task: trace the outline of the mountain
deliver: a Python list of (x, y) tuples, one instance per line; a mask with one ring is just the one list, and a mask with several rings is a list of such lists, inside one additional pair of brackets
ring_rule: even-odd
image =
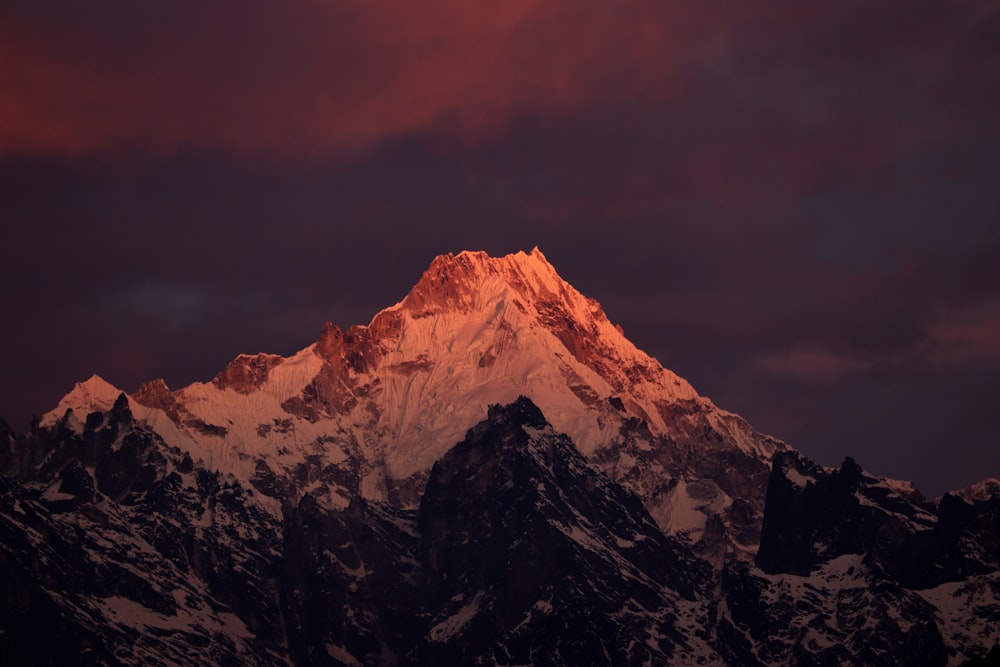
[[(537, 249), (500, 258), (469, 252), (438, 257), (403, 301), (376, 314), (368, 326), (354, 326), (345, 331), (327, 323), (316, 343), (287, 358), (271, 354), (239, 355), (209, 383), (196, 383), (173, 392), (160, 380), (147, 383), (128, 397), (132, 412), (168, 442), (214, 469), (230, 473), (243, 482), (268, 486), (273, 478), (304, 481), (329, 465), (347, 469), (338, 492), (344, 503), (356, 495), (414, 509), (433, 463), (485, 415), (489, 404), (505, 404), (522, 395), (532, 398), (557, 430), (564, 433), (609, 476), (637, 494), (665, 533), (688, 537), (702, 553), (717, 560), (734, 551), (750, 558), (757, 544), (770, 457), (786, 445), (751, 428), (740, 416), (721, 410), (628, 341), (597, 304), (566, 283)], [(96, 376), (78, 385), (42, 421), (43, 427), (57, 424), (70, 409), (77, 416), (108, 409), (122, 391)], [(310, 482), (298, 484), (300, 493)]]
[(0, 421), (0, 658), (4, 664), (176, 665), (367, 665), (962, 664), (1000, 651), (1000, 495), (988, 483), (929, 502), (907, 483), (870, 476), (850, 458), (838, 469), (823, 468), (717, 406), (628, 342), (597, 305), (564, 282), (537, 249), (497, 259), (478, 252), (438, 257), (403, 301), (377, 314), (367, 327), (324, 328), (317, 342), (291, 356), (239, 355), (211, 381), (173, 390), (155, 379), (128, 395), (96, 376), (79, 384), (27, 434), (16, 435)]

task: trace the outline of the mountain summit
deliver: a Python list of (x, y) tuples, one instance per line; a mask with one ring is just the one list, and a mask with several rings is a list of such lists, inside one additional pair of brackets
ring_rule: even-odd
[[(437, 257), (402, 301), (376, 314), (368, 325), (342, 329), (327, 322), (316, 342), (288, 358), (269, 354), (239, 355), (211, 381), (171, 391), (162, 381), (149, 382), (128, 397), (134, 414), (174, 446), (211, 466), (249, 482), (267, 475), (301, 479), (304, 470), (331, 465), (348, 467), (338, 496), (389, 500), (401, 507), (414, 507), (432, 465), (496, 404), (507, 404), (522, 394), (536, 403), (556, 429), (567, 434), (587, 457), (638, 495), (667, 534), (683, 535), (715, 552), (752, 549), (756, 545), (770, 456), (785, 445), (752, 429), (744, 420), (713, 405), (686, 382), (633, 345), (597, 304), (564, 281), (538, 248), (501, 257), (469, 251)], [(119, 391), (95, 377), (78, 386), (41, 420), (43, 425), (55, 424), (70, 410), (80, 418), (95, 410), (105, 410)]]

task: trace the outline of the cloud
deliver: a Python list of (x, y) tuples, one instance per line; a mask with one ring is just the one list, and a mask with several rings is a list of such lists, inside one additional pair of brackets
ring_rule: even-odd
[(253, 1), (236, 8), (230, 3), (213, 0), (206, 2), (103, 2), (83, 10), (70, 2), (8, 2), (0, 12), (0, 60), (11, 65), (0, 71), (0, 99), (5, 120), (0, 130), (0, 152), (80, 152), (124, 148), (167, 151), (183, 146), (222, 146), (235, 151), (302, 154), (352, 151), (388, 136), (445, 123), (467, 138), (490, 133), (520, 114), (558, 115), (597, 96), (656, 96), (670, 92), (675, 58), (692, 40), (693, 11), (652, 1), (618, 5), (520, 0), (498, 3), (393, 3), (381, 0), (334, 3), (306, 0), (278, 3)]
[(113, 307), (126, 309), (131, 315), (139, 320), (162, 328), (168, 332), (173, 332), (198, 322), (203, 323), (210, 317), (215, 302), (223, 301), (217, 295), (211, 294), (203, 288), (187, 287), (183, 288), (172, 285), (153, 283), (144, 283), (130, 286), (119, 294), (112, 297), (115, 302)]
[(771, 374), (793, 377), (798, 379), (826, 381), (861, 371), (868, 367), (866, 363), (848, 356), (817, 348), (803, 347), (797, 347), (762, 356), (755, 363), (758, 369)]
[(990, 299), (978, 302), (966, 307), (950, 308), (938, 315), (928, 328), (926, 336), (917, 347), (917, 353), (926, 358), (933, 364), (947, 367), (970, 368), (999, 364), (1000, 360), (1000, 295)]

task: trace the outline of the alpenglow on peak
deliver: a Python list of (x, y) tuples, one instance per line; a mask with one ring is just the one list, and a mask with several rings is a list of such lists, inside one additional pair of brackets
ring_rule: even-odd
[[(240, 354), (212, 380), (171, 391), (165, 385), (147, 386), (128, 397), (134, 417), (153, 426), (170, 444), (213, 467), (250, 481), (263, 470), (292, 473), (317, 461), (354, 461), (355, 480), (338, 497), (346, 498), (356, 491), (368, 499), (393, 499), (405, 506), (416, 498), (433, 464), (496, 404), (509, 404), (523, 394), (536, 404), (556, 430), (568, 434), (583, 454), (614, 470), (612, 475), (648, 501), (651, 513), (664, 528), (698, 537), (707, 517), (731, 507), (733, 498), (759, 493), (771, 454), (785, 445), (757, 432), (738, 416), (719, 409), (686, 382), (632, 344), (597, 303), (563, 280), (538, 248), (500, 257), (468, 251), (436, 257), (404, 299), (376, 314), (369, 324), (342, 329), (327, 322), (317, 341), (289, 357), (267, 354)], [(707, 474), (707, 449), (731, 453), (728, 468), (746, 459), (753, 468), (750, 483), (713, 483), (705, 488), (690, 486)], [(44, 418), (53, 424), (71, 407), (80, 419), (93, 410), (103, 410), (116, 388), (103, 388), (101, 401), (92, 401), (88, 392), (74, 392)]]

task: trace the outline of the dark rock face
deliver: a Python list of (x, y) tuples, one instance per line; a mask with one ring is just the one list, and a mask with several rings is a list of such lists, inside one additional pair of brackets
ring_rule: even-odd
[(827, 471), (794, 452), (782, 452), (775, 456), (767, 496), (761, 543), (756, 562), (765, 572), (807, 575), (819, 564), (844, 554), (864, 554), (894, 580), (909, 588), (921, 589), (997, 570), (1000, 565), (1000, 497), (969, 503), (956, 496), (946, 495), (937, 507), (917, 493), (889, 485), (867, 474), (849, 457), (839, 470)]
[(181, 421), (177, 400), (166, 383), (162, 378), (143, 383), (131, 396), (140, 404), (162, 410), (176, 423)]
[[(552, 431), (535, 405), (523, 398), (509, 406), (492, 408), (489, 417), (434, 466), (417, 516), (428, 597), (435, 612), (429, 632), (417, 651), (421, 664), (456, 664), (497, 661), (518, 664), (623, 664), (664, 663), (692, 649), (677, 626), (679, 609), (707, 589), (712, 570), (681, 544), (662, 535), (636, 498), (592, 469), (567, 438)], [(630, 635), (650, 641), (629, 642)]]
[(4, 420), (0, 418), (0, 470), (7, 470), (14, 462), (16, 436)]
[(280, 619), (267, 578), (275, 568), (277, 526), (254, 503), (248, 502), (240, 485), (221, 483), (203, 468), (194, 476), (181, 453), (166, 446), (155, 434), (134, 423), (125, 401), (119, 401), (107, 415), (94, 415), (79, 432), (73, 431), (69, 417), (49, 432), (19, 443), (21, 469), (6, 470), (18, 476), (0, 478), (0, 564), (6, 613), (1, 615), (0, 654), (5, 664), (274, 664), (274, 656), (284, 654)]
[(332, 509), (313, 495), (305, 495), (297, 506), (286, 508), (284, 561), (285, 566), (281, 579), (283, 605), (291, 655), (294, 663), (304, 665), (345, 664), (397, 664), (424, 631), (423, 598), (419, 595), (418, 582), (422, 576), (420, 564), (415, 558), (415, 523), (413, 512), (401, 512), (384, 505), (371, 505), (359, 499), (346, 508)]
[[(790, 452), (777, 455), (771, 472), (758, 567), (736, 558), (717, 570), (696, 556), (688, 543), (665, 536), (639, 500), (589, 463), (566, 436), (554, 432), (536, 406), (525, 398), (496, 407), (430, 471), (415, 511), (361, 498), (351, 443), (327, 442), (348, 454), (338, 467), (307, 460), (289, 477), (258, 463), (248, 486), (179, 451), (133, 418), (124, 399), (82, 421), (70, 413), (54, 426), (17, 438), (0, 428), (0, 663), (112, 665), (572, 665), (765, 664), (940, 665), (984, 657), (1000, 639), (999, 498), (971, 502), (948, 495), (936, 506), (903, 487), (870, 477), (851, 461), (832, 472)], [(753, 519), (754, 508), (734, 505), (726, 511)]]
[(1000, 640), (996, 623), (975, 621), (993, 616), (1000, 620), (1000, 586), (997, 582), (1000, 527), (996, 522), (998, 497), (972, 504), (949, 494), (936, 506), (906, 485), (871, 477), (849, 457), (839, 470), (824, 469), (795, 452), (781, 452), (774, 457), (756, 569), (746, 565), (726, 567), (721, 581), (726, 612), (719, 620), (719, 633), (734, 639), (723, 646), (729, 659), (745, 663), (836, 664), (892, 665), (897, 664), (940, 665), (983, 654)]
[(936, 564), (940, 563), (943, 581), (954, 581), (1000, 569), (1000, 493), (987, 499), (968, 501), (956, 495), (945, 494), (937, 506), (939, 519), (938, 532), (938, 541), (941, 546)]
[(398, 334), (398, 327), (392, 326), (394, 319), (393, 313), (380, 313), (369, 327), (353, 326), (346, 333), (331, 323), (326, 323), (313, 351), (323, 362), (320, 372), (303, 390), (300, 395), (290, 398), (283, 402), (282, 407), (287, 413), (305, 418), (311, 421), (348, 412), (356, 406), (361, 399), (378, 389), (378, 379), (360, 384), (355, 375), (372, 369), (391, 342), (391, 336)]

